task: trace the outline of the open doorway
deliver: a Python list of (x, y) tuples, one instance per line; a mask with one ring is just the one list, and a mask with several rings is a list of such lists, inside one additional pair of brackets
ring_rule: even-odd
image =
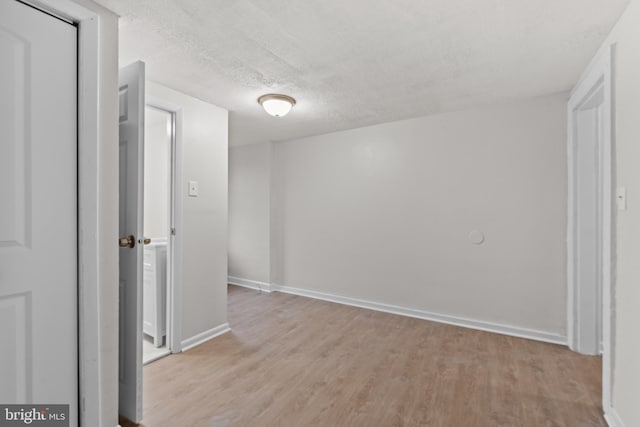
[(607, 50), (594, 63), (573, 91), (568, 104), (568, 183), (567, 276), (568, 282), (567, 327), (568, 345), (573, 350), (584, 354), (602, 355), (602, 387), (603, 409), (607, 418), (611, 404), (611, 337), (612, 287), (611, 258), (613, 205), (612, 160), (611, 51)]
[(169, 250), (171, 230), (172, 202), (171, 192), (172, 184), (172, 157), (175, 135), (175, 113), (147, 103), (145, 110), (144, 175), (144, 230), (145, 242), (143, 258), (143, 327), (142, 344), (143, 364), (148, 364), (171, 353), (171, 342), (169, 334), (168, 321), (170, 315), (169, 296), (169, 285), (172, 259)]
[(603, 146), (603, 124), (604, 88), (599, 84), (573, 110), (573, 136), (575, 140), (574, 157), (574, 167), (573, 238), (575, 242), (573, 246), (575, 264), (572, 270), (573, 284), (572, 288), (570, 328), (572, 332), (570, 345), (576, 351), (587, 354), (600, 355), (602, 348), (602, 313), (603, 279), (602, 273), (603, 231), (604, 167), (602, 158)]

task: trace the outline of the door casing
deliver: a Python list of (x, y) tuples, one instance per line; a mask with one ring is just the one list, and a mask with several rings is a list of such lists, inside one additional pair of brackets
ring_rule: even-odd
[(595, 60), (572, 92), (568, 105), (568, 212), (567, 235), (567, 335), (570, 348), (575, 351), (580, 351), (579, 330), (580, 317), (577, 313), (581, 310), (578, 297), (580, 289), (576, 274), (579, 261), (577, 248), (580, 243), (577, 233), (577, 181), (576, 177), (578, 133), (576, 129), (578, 115), (581, 109), (597, 91), (602, 91), (602, 136), (597, 157), (601, 175), (600, 188), (600, 203), (598, 215), (600, 225), (599, 260), (601, 267), (598, 272), (602, 287), (602, 308), (601, 313), (603, 362), (602, 367), (602, 402), (606, 418), (611, 409), (612, 369), (612, 331), (611, 326), (612, 300), (612, 251), (613, 205), (612, 200), (613, 178), (612, 146), (612, 61), (614, 46), (610, 46), (601, 56)]
[(167, 304), (166, 311), (168, 345), (171, 353), (178, 353), (182, 351), (182, 339), (181, 330), (182, 308), (183, 234), (182, 230), (183, 220), (182, 183), (182, 143), (183, 111), (181, 107), (164, 99), (146, 94), (146, 105), (172, 113), (174, 118), (173, 134), (171, 145), (171, 160), (170, 173), (171, 177), (170, 192), (170, 228), (174, 231), (169, 234), (167, 273), (168, 284), (167, 289)]

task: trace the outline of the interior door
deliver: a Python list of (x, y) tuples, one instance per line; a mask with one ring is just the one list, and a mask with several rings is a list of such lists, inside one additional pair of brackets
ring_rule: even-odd
[(145, 68), (143, 62), (137, 62), (121, 69), (119, 76), (119, 214), (120, 247), (119, 258), (120, 265), (119, 278), (119, 311), (120, 315), (119, 330), (119, 411), (121, 415), (136, 423), (142, 420), (142, 291), (143, 269), (143, 181), (144, 131), (144, 83)]
[(70, 426), (78, 425), (77, 266), (77, 79), (76, 68), (77, 34), (76, 27), (16, 1), (0, 1), (0, 402), (4, 404), (70, 404)]

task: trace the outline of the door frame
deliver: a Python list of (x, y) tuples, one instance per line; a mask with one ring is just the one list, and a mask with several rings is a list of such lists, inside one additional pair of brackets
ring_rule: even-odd
[(171, 353), (178, 353), (182, 351), (181, 326), (182, 313), (183, 231), (183, 217), (182, 186), (180, 185), (182, 174), (182, 146), (183, 112), (182, 107), (158, 97), (150, 95), (147, 90), (145, 105), (171, 113), (173, 117), (173, 123), (171, 143), (170, 186), (170, 231), (168, 239), (167, 258), (167, 300), (166, 304), (167, 334), (167, 344)]
[(598, 152), (598, 162), (601, 167), (602, 184), (601, 191), (601, 210), (598, 216), (601, 224), (601, 245), (600, 250), (602, 266), (601, 270), (602, 290), (602, 401), (605, 416), (611, 412), (611, 397), (613, 364), (612, 357), (612, 324), (611, 320), (612, 310), (612, 256), (613, 202), (612, 198), (613, 184), (612, 142), (613, 138), (612, 77), (612, 60), (614, 47), (610, 46), (594, 61), (572, 91), (568, 104), (568, 213), (567, 236), (567, 335), (569, 346), (574, 352), (578, 347), (578, 331), (575, 325), (581, 319), (576, 315), (578, 288), (576, 281), (576, 269), (578, 262), (576, 248), (578, 244), (576, 229), (577, 219), (576, 197), (577, 193), (576, 167), (577, 159), (577, 114), (581, 107), (599, 90), (603, 90), (603, 111), (602, 115), (603, 137)]
[[(110, 276), (116, 277), (117, 267), (117, 229), (110, 230), (111, 222), (105, 220), (105, 215), (117, 214), (117, 198), (113, 207), (109, 205), (117, 194), (117, 185), (112, 188), (109, 181), (112, 174), (104, 170), (105, 164), (114, 162), (102, 150), (106, 137), (117, 137), (117, 80), (109, 81), (108, 77), (100, 77), (101, 70), (112, 60), (115, 72), (113, 76), (117, 78), (117, 50), (110, 51), (101, 46), (101, 38), (104, 33), (100, 25), (108, 25), (107, 30), (114, 31), (117, 38), (117, 29), (104, 22), (98, 9), (93, 10), (81, 0), (19, 0), (40, 10), (76, 24), (78, 29), (78, 100), (78, 131), (77, 135), (78, 161), (78, 324), (79, 426), (104, 426), (104, 420), (111, 417), (109, 403), (105, 400), (110, 388), (117, 388), (117, 354), (109, 354), (103, 343), (117, 345), (117, 326), (112, 330), (105, 330), (101, 327), (106, 319), (118, 319), (111, 313), (104, 315), (105, 297), (103, 287), (113, 286), (106, 278)], [(109, 372), (115, 362), (115, 378), (102, 378), (105, 370)], [(105, 123), (105, 116), (111, 113), (114, 118), (114, 124)], [(106, 93), (112, 83), (114, 88), (114, 95)], [(107, 240), (112, 236), (113, 242)]]

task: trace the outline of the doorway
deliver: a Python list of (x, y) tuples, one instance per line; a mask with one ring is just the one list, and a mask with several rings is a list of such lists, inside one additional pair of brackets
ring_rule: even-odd
[(572, 350), (585, 354), (603, 356), (602, 367), (603, 379), (602, 383), (603, 407), (606, 415), (611, 407), (611, 325), (612, 297), (611, 293), (612, 201), (612, 156), (611, 133), (612, 126), (611, 65), (611, 53), (610, 49), (594, 62), (573, 92), (568, 104), (568, 177), (567, 278), (568, 288), (567, 297), (567, 333), (569, 346)]
[(171, 314), (169, 301), (171, 274), (173, 262), (171, 249), (172, 217), (173, 157), (175, 142), (175, 113), (148, 103), (145, 108), (144, 177), (144, 236), (151, 241), (144, 246), (143, 269), (143, 364), (148, 364), (171, 353), (171, 343), (170, 330), (167, 326)]
[(574, 332), (571, 345), (575, 350), (585, 354), (600, 355), (602, 346), (602, 293), (603, 279), (602, 275), (603, 205), (604, 182), (602, 158), (603, 144), (603, 116), (604, 88), (598, 84), (573, 111), (573, 120), (575, 144), (574, 185), (574, 205), (575, 215), (574, 232), (575, 244), (574, 248), (576, 262), (573, 270), (574, 286), (572, 323)]

